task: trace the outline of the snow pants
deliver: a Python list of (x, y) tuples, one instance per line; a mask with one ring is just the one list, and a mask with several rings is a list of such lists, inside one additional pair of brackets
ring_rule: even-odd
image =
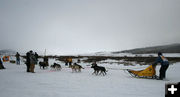
[(30, 64), (28, 63), (25, 65), (27, 66), (27, 70), (25, 71), (30, 72)]
[(162, 64), (160, 70), (160, 74), (159, 78), (162, 79), (166, 78), (166, 70), (168, 69), (169, 65), (168, 63), (168, 65), (164, 65), (163, 67)]
[(16, 59), (16, 64), (19, 65), (20, 65), (20, 59)]

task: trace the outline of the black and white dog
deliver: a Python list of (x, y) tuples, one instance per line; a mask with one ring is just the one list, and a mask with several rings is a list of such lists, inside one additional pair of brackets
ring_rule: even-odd
[(60, 64), (54, 63), (55, 64), (51, 65), (51, 69), (57, 70), (61, 70), (62, 68)]

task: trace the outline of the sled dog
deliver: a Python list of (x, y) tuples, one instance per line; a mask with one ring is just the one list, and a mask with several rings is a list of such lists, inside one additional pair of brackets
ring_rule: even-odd
[(102, 74), (103, 76), (106, 75), (107, 69), (106, 71), (105, 67), (101, 66), (93, 65), (90, 67), (94, 69), (94, 72), (91, 74), (100, 75)]
[(75, 63), (69, 67), (72, 69), (72, 72), (81, 72), (81, 69), (84, 69), (82, 66)]
[(51, 67), (51, 69), (57, 70), (61, 70), (62, 68), (60, 64), (55, 63), (49, 67)]

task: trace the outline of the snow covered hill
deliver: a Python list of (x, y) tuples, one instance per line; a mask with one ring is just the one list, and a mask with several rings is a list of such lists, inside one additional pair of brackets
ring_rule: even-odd
[[(114, 64), (108, 65), (110, 64), (102, 64), (98, 63), (98, 64), (106, 67), (108, 71), (106, 76), (98, 76), (92, 75), (93, 69), (88, 66), (90, 64), (81, 63), (84, 68), (81, 73), (72, 73), (71, 69), (64, 66), (64, 63), (60, 63), (62, 66), (62, 71), (53, 71), (49, 69), (43, 70), (38, 68), (40, 67), (36, 65), (35, 72), (37, 73), (27, 73), (25, 64), (21, 63), (21, 65), (12, 64), (8, 62), (3, 65), (7, 68), (4, 70), (0, 70), (0, 93), (1, 97), (164, 97), (165, 93), (165, 84), (172, 82), (179, 82), (180, 78), (178, 74), (180, 74), (180, 63), (177, 63), (170, 66), (167, 72), (167, 79), (171, 81), (166, 81), (147, 79), (141, 79), (133, 78), (122, 70), (120, 69), (135, 68), (143, 69), (148, 66), (127, 66)], [(54, 59), (50, 59), (50, 64), (56, 61)], [(159, 66), (155, 69), (159, 70)]]
[(15, 55), (16, 53), (16, 51), (9, 49), (3, 49), (5, 50), (0, 50), (0, 55)]
[(160, 51), (164, 53), (180, 53), (180, 48), (179, 50), (180, 46), (180, 43), (176, 43), (176, 44), (163, 45), (159, 46), (155, 46), (142, 48), (138, 48), (129, 50), (126, 50), (118, 52), (113, 52), (116, 53), (129, 53), (140, 54), (155, 53), (159, 52)]

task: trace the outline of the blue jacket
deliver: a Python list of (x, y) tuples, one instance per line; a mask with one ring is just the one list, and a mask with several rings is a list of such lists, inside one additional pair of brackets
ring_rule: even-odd
[(169, 65), (169, 61), (165, 58), (163, 57), (165, 56), (158, 56), (158, 57), (154, 63), (153, 65), (155, 65), (159, 63), (162, 65), (160, 66), (165, 66)]

